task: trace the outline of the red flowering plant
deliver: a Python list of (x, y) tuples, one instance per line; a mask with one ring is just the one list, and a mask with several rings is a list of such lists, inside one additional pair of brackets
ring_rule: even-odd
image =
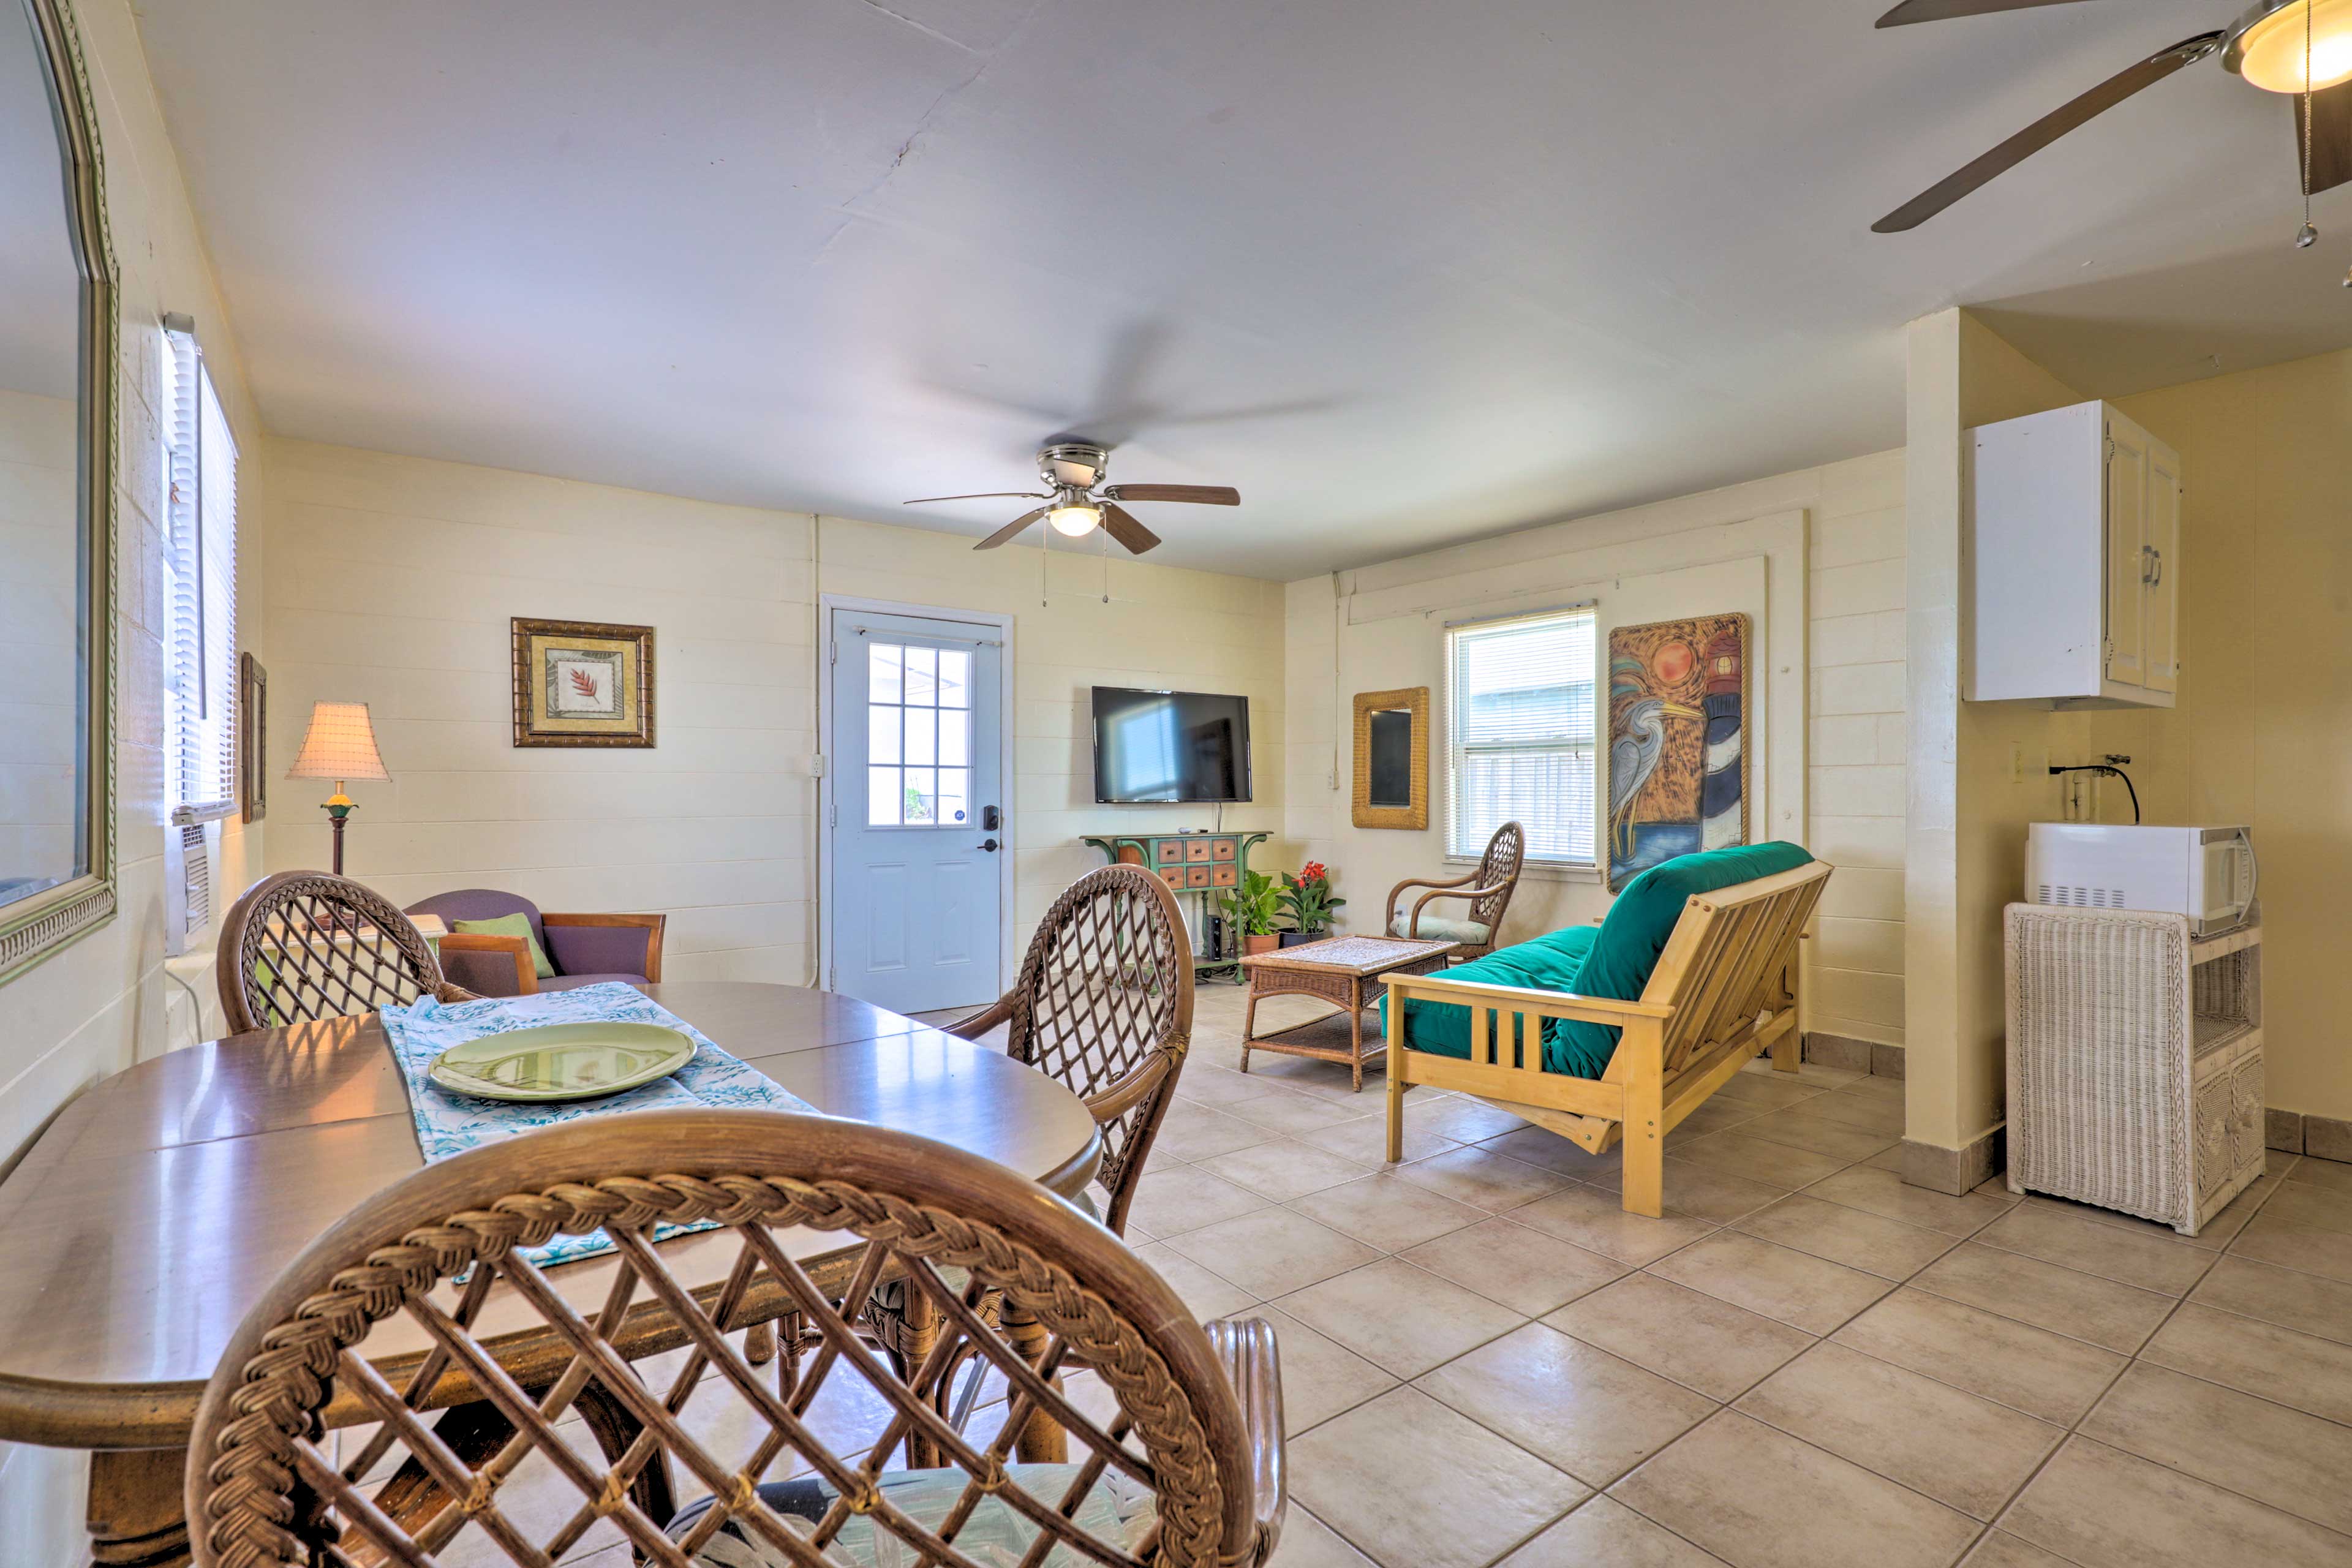
[(1332, 910), (1348, 901), (1332, 895), (1328, 868), (1320, 862), (1309, 861), (1296, 875), (1285, 874), (1278, 901), (1282, 909), (1291, 916), (1299, 932), (1322, 933), (1331, 929)]

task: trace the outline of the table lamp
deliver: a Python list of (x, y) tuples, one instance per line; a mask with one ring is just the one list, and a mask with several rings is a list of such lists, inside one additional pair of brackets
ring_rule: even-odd
[(296, 763), (286, 776), (290, 779), (334, 779), (336, 791), (323, 805), (333, 824), (332, 872), (339, 877), (342, 875), (345, 823), (355, 804), (343, 793), (346, 781), (389, 781), (373, 731), (368, 705), (361, 702), (316, 701)]

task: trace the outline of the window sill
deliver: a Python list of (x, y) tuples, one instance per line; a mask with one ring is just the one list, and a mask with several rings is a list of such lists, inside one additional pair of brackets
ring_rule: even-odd
[[(1599, 884), (1604, 879), (1598, 865), (1529, 860), (1522, 863), (1521, 875), (1523, 879), (1572, 883)], [(1465, 869), (1474, 869), (1481, 864), (1480, 857), (1449, 857), (1444, 858), (1445, 866)]]

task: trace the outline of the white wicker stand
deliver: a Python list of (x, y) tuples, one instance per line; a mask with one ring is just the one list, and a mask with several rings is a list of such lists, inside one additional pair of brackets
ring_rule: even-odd
[(2257, 922), (2210, 939), (2193, 940), (2184, 916), (2011, 903), (2006, 910), (2008, 1114), (2008, 1184), (2144, 1216), (2191, 1237), (2264, 1169), (2264, 1101), (2261, 988), (2261, 929)]

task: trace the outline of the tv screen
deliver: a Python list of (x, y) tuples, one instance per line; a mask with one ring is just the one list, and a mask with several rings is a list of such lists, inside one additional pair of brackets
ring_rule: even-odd
[(1095, 687), (1093, 690), (1096, 798), (1104, 803), (1171, 803), (1248, 801), (1251, 797), (1248, 700), (1244, 696)]

